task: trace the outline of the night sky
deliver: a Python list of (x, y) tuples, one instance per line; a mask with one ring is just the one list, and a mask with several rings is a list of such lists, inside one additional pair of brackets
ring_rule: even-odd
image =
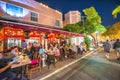
[(118, 6), (119, 4), (120, 6), (120, 0), (35, 0), (38, 1), (49, 6), (50, 7), (59, 11), (63, 13), (64, 14), (71, 10), (76, 10), (80, 11), (82, 15), (84, 15), (82, 11), (83, 9), (88, 8), (92, 6), (95, 7), (95, 8), (101, 17), (102, 21), (102, 24), (105, 26), (110, 26), (114, 24), (116, 22), (120, 21), (120, 12), (119, 14), (117, 18), (118, 19), (114, 19), (112, 15), (112, 10)]

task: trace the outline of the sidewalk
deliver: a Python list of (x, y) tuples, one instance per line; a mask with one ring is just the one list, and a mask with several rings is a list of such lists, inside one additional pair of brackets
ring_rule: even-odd
[(40, 72), (34, 73), (32, 77), (32, 80), (44, 80), (45, 77), (48, 77), (55, 73), (56, 73), (62, 70), (63, 69), (64, 69), (73, 64), (87, 56), (98, 50), (98, 48), (93, 51), (88, 52), (83, 55), (84, 56), (78, 55), (77, 58), (73, 59), (72, 58), (68, 58), (62, 61), (60, 61), (56, 63), (56, 65), (55, 69), (53, 65), (50, 65), (50, 69), (49, 70), (47, 66), (41, 69), (43, 70)]

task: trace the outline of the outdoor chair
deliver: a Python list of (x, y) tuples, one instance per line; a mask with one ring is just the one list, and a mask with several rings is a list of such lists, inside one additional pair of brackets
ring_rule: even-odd
[[(31, 62), (28, 67), (28, 71), (27, 71), (30, 78), (30, 80), (31, 80), (32, 76), (32, 74), (36, 72), (37, 71), (41, 72), (41, 58), (39, 56), (35, 56), (34, 59), (31, 60)], [(37, 54), (37, 53), (36, 52), (36, 54)]]
[(47, 55), (47, 59), (46, 62), (48, 66), (48, 70), (49, 69), (51, 64), (53, 64), (55, 69), (55, 62), (56, 64), (55, 55)]

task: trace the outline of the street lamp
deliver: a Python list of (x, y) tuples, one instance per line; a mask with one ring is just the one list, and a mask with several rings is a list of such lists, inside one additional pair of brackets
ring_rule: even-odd
[[(85, 28), (85, 23), (84, 20), (85, 22), (84, 18), (86, 18), (86, 16), (82, 16), (83, 26)], [(84, 35), (85, 33), (85, 29), (84, 30)]]
[(98, 33), (100, 32), (96, 31), (95, 34), (96, 32), (96, 45), (98, 48)]

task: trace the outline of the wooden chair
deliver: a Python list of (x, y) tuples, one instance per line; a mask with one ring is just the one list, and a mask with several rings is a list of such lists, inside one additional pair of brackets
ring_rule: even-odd
[(55, 55), (48, 55), (47, 58), (46, 63), (47, 61), (48, 69), (49, 69), (51, 64), (53, 64), (55, 68), (55, 63), (56, 63), (55, 59)]
[[(32, 79), (32, 74), (36, 72), (37, 71), (41, 72), (41, 58), (37, 56), (36, 55), (32, 61), (31, 59), (31, 62), (27, 68), (28, 68), (27, 71), (28, 74), (30, 78), (30, 80)], [(36, 58), (35, 59), (35, 57), (36, 57)]]

